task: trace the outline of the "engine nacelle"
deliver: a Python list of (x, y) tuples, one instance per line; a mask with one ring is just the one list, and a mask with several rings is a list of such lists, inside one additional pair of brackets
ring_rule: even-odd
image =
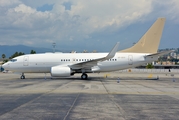
[(56, 67), (52, 67), (51, 70), (51, 76), (56, 77), (67, 77), (71, 76), (71, 72), (72, 72), (70, 68), (69, 67), (55, 66)]

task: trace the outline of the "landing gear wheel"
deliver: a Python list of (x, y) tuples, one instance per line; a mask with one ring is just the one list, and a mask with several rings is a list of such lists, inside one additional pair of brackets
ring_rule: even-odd
[(22, 74), (21, 79), (25, 79), (25, 75), (23, 75)]
[(81, 76), (81, 79), (84, 80), (88, 79), (88, 75), (85, 73), (84, 72)]

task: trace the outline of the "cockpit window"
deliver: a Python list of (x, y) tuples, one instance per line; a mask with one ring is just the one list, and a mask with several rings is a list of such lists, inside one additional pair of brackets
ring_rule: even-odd
[(18, 61), (16, 60), (18, 59), (12, 59), (9, 61), (14, 62)]

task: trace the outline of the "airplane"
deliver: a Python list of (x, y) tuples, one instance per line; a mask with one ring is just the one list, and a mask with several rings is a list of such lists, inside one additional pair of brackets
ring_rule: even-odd
[(130, 68), (139, 66), (148, 63), (152, 62), (158, 59), (159, 56), (172, 52), (170, 51), (157, 52), (165, 22), (166, 18), (158, 18), (145, 34), (144, 34), (138, 42), (131, 47), (130, 48), (119, 51), (118, 52), (119, 42), (117, 42), (117, 43), (109, 53), (51, 53), (31, 54), (23, 55), (12, 59), (6, 63), (1, 66), (6, 70), (22, 73), (20, 78), (25, 80), (25, 76), (24, 73), (50, 73), (52, 77), (69, 77), (73, 75), (78, 73), (82, 73), (81, 78), (81, 79), (85, 80), (89, 78), (88, 77), (87, 73), (95, 73), (115, 71)]

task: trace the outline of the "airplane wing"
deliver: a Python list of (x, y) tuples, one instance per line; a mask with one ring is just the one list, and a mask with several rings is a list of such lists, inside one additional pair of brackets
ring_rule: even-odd
[(97, 65), (98, 62), (103, 61), (110, 59), (114, 57), (117, 51), (119, 46), (119, 42), (117, 42), (117, 43), (114, 47), (109, 53), (106, 57), (95, 59), (89, 61), (77, 63), (72, 65), (69, 65), (70, 68), (75, 69), (80, 69), (85, 68), (83, 69), (88, 68), (89, 69), (90, 68)]
[(157, 57), (170, 53), (174, 51), (175, 50), (167, 50), (169, 51), (164, 51), (152, 54), (145, 56), (146, 58), (151, 57), (149, 58), (153, 57)]

